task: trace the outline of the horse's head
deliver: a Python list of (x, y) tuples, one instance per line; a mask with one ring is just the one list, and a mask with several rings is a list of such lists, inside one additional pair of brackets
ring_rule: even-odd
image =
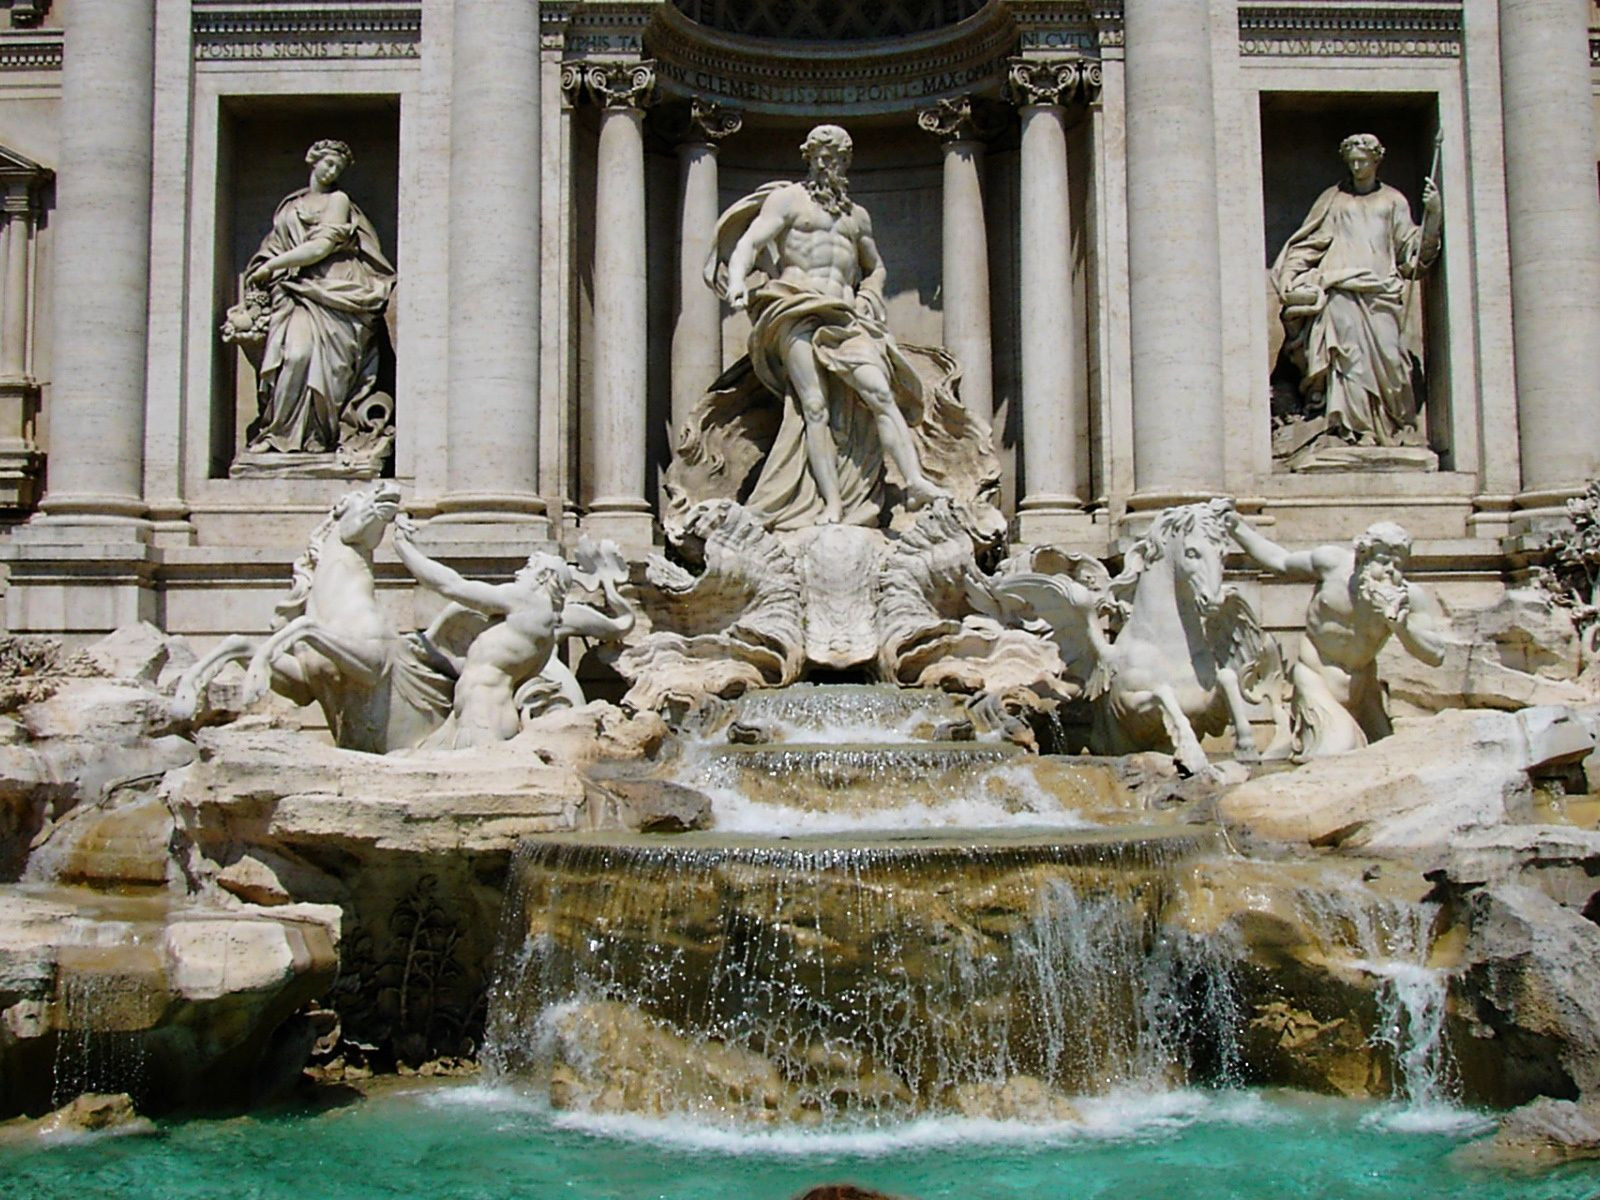
[(382, 480), (369, 487), (347, 493), (335, 504), (332, 513), (340, 540), (353, 548), (370, 553), (375, 551), (386, 529), (399, 513), (401, 496), (399, 488), (393, 481)]
[(1224, 562), (1229, 540), (1221, 518), (1222, 510), (1216, 502), (1167, 509), (1160, 514), (1151, 528), (1149, 539), (1159, 550), (1159, 556), (1169, 560), (1176, 596), (1187, 598), (1203, 616), (1209, 616), (1221, 604), (1224, 594)]

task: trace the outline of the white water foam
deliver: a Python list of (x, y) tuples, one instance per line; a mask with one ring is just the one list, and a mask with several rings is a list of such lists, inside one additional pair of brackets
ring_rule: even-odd
[(400, 1094), (435, 1109), (463, 1108), (545, 1121), (554, 1128), (608, 1141), (634, 1142), (718, 1155), (764, 1157), (806, 1157), (826, 1155), (872, 1158), (930, 1149), (1004, 1145), (1025, 1149), (1043, 1149), (1076, 1143), (1145, 1140), (1173, 1135), (1195, 1125), (1264, 1125), (1288, 1123), (1292, 1115), (1256, 1092), (1185, 1089), (1162, 1091), (1124, 1089), (1105, 1095), (1077, 1099), (1080, 1120), (1036, 1122), (948, 1116), (819, 1129), (709, 1123), (703, 1116), (650, 1116), (553, 1110), (542, 1096), (505, 1084), (477, 1084)]
[(736, 787), (709, 785), (703, 780), (685, 780), (711, 797), (716, 831), (782, 836), (878, 831), (922, 831), (942, 829), (1085, 829), (1099, 827), (1040, 785), (1028, 763), (1007, 763), (992, 766), (959, 792), (930, 802), (916, 801), (866, 811), (815, 811), (755, 800)]

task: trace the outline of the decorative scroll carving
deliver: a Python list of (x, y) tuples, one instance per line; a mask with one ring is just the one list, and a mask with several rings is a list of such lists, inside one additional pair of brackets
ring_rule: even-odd
[(1077, 99), (1089, 100), (1099, 92), (1102, 75), (1100, 64), (1094, 60), (1074, 59), (1050, 60), (1012, 59), (1009, 65), (1007, 88), (1012, 102), (1020, 106), (1033, 105), (1066, 105)]
[(738, 132), (743, 126), (743, 112), (695, 97), (691, 102), (689, 117), (689, 140), (703, 141), (716, 145), (724, 138)]
[(951, 141), (972, 138), (976, 133), (971, 97), (962, 96), (955, 99), (939, 99), (933, 107), (919, 110), (917, 118), (920, 128), (944, 141)]
[(643, 108), (653, 102), (656, 80), (654, 60), (634, 62), (567, 62), (562, 64), (561, 89), (574, 104), (585, 97), (604, 108)]

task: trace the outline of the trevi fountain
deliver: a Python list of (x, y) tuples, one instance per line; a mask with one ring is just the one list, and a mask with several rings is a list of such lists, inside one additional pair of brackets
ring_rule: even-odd
[(235, 0), (0, 0), (0, 1194), (9, 1197), (658, 1197), (679, 1200), (1104, 1197), (1594, 1197), (1600, 1183), (1600, 7), (1577, 0)]

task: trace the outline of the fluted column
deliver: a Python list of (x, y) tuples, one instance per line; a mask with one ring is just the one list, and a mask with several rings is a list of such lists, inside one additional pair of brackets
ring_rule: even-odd
[(680, 166), (680, 211), (678, 277), (679, 299), (672, 345), (671, 432), (674, 443), (695, 405), (722, 370), (721, 301), (705, 282), (702, 273), (720, 212), (718, 185), (718, 148), (720, 140), (740, 130), (742, 114), (695, 99), (690, 107), (690, 128), (678, 147)]
[(1082, 482), (1079, 478), (1079, 442), (1086, 437), (1085, 411), (1072, 362), (1080, 341), (1073, 291), (1068, 162), (1065, 132), (1067, 107), (1084, 83), (1084, 67), (1075, 61), (1055, 62), (1017, 60), (1010, 67), (1010, 90), (1019, 107), (1021, 123), (1020, 174), (1020, 322), (1021, 326), (1023, 493), (1018, 505), (1018, 537), (1025, 542), (1053, 541), (1068, 535), (1071, 516), (1082, 511)]
[(644, 109), (654, 88), (653, 62), (626, 64), (591, 64), (584, 70), (584, 84), (601, 109), (597, 165), (594, 255), (594, 391), (584, 432), (591, 440), (591, 493), (584, 527), (596, 536), (614, 539), (626, 548), (647, 549), (651, 540), (651, 509), (645, 497), (646, 472), (647, 332), (645, 188), (643, 146)]
[(1136, 495), (1131, 505), (1149, 509), (1218, 492), (1224, 483), (1220, 249), (1209, 5), (1200, 0), (1124, 0), (1131, 350)]
[(540, 35), (538, 5), (495, 0), (456, 0), (454, 7), (450, 124), (448, 392), (446, 492), (433, 525), (450, 540), (524, 541), (549, 536), (544, 503), (537, 493), (540, 336)]
[(7, 189), (0, 211), (0, 225), (3, 229), (4, 273), (0, 281), (0, 382), (22, 379), (26, 374), (26, 346), (28, 326), (28, 268), (32, 236), (32, 203), (29, 189), (20, 183)]
[(918, 113), (919, 127), (941, 139), (943, 160), (942, 223), (942, 307), (944, 348), (956, 358), (961, 368), (961, 398), (966, 409), (987, 424), (993, 420), (993, 381), (989, 270), (983, 190), (985, 144), (977, 128), (970, 98), (942, 101)]
[(4, 274), (0, 276), (0, 509), (24, 510), (34, 504), (42, 458), (35, 437), (40, 385), (31, 373), (28, 352), (33, 315), (30, 284), (37, 205), (35, 188), (49, 176), (40, 167), (8, 179), (0, 178), (5, 188), (0, 217), (3, 227)]
[(1600, 473), (1600, 213), (1594, 169), (1595, 121), (1591, 98), (1586, 0), (1500, 0), (1500, 55), (1516, 383), (1523, 494), (1518, 505), (1532, 509), (1554, 507)]
[(54, 269), (55, 320), (51, 400), (50, 489), (42, 505), (49, 517), (101, 527), (142, 516), (142, 480), (153, 138), (155, 6), (153, 0), (75, 5), (65, 39), (59, 122), (60, 138)]

